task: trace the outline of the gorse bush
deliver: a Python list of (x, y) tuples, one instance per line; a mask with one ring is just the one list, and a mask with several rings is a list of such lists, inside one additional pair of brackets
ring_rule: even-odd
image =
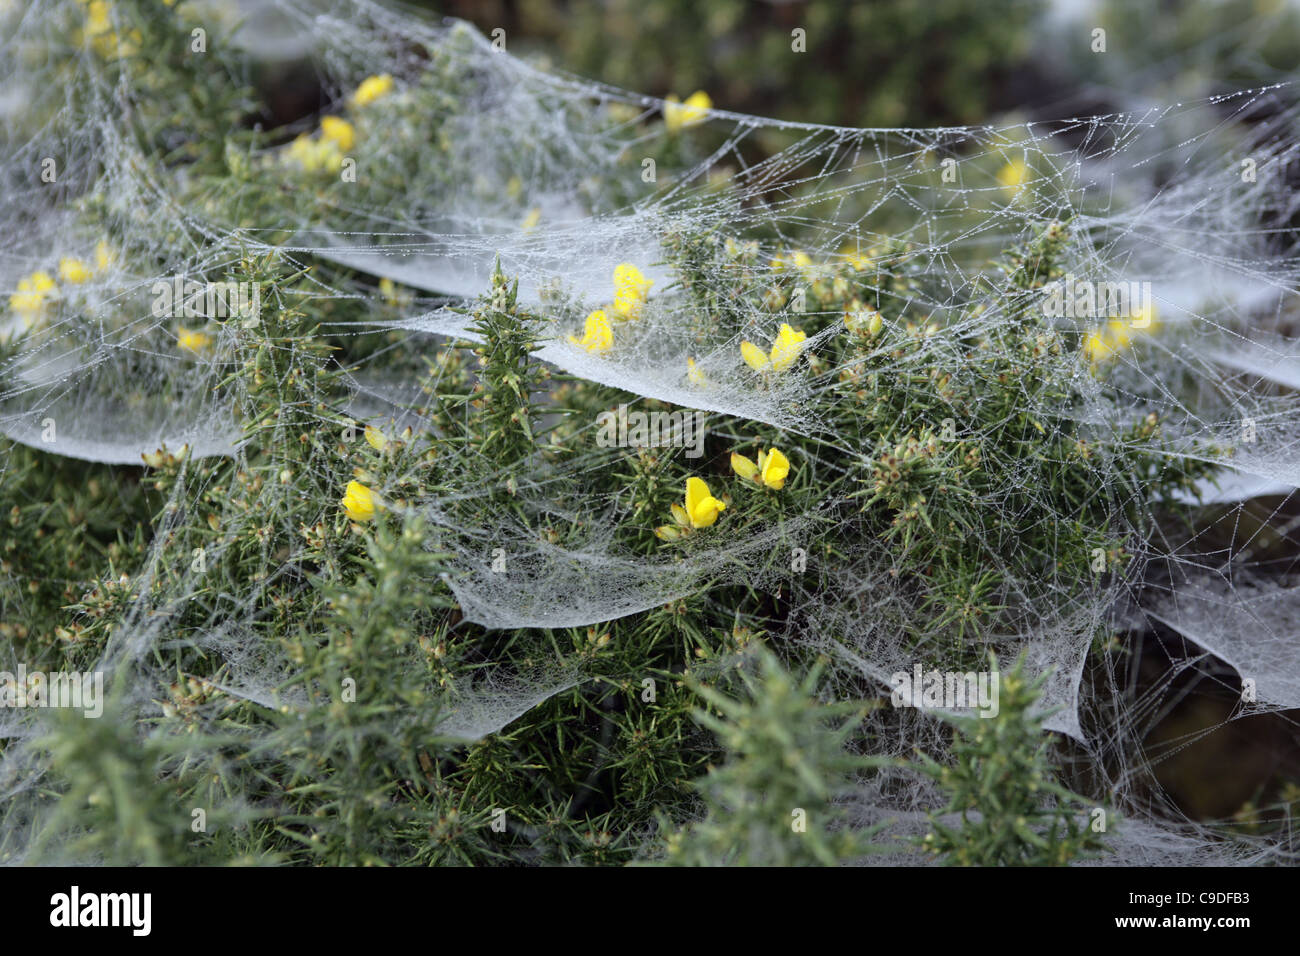
[[(951, 718), (961, 737), (953, 746), (954, 763), (949, 767), (927, 759), (923, 770), (939, 782), (950, 798), (921, 843), (927, 851), (954, 865), (1064, 865), (1082, 853), (1101, 849), (1108, 826), (1105, 808), (1090, 808), (1087, 802), (1055, 781), (1040, 717), (1031, 712), (1043, 678), (1027, 682), (1018, 663), (1000, 682), (1000, 712), (990, 720), (979, 718)], [(943, 822), (946, 814), (959, 814), (960, 826)]]
[[(1236, 280), (1264, 262), (1292, 283), (1294, 265), (1260, 247), (1229, 256), (1229, 231), (1272, 201), (1243, 181), (1209, 188), (1220, 168), (1190, 163), (1178, 188), (1092, 166), (1141, 163), (1211, 108), (1200, 103), (1162, 125), (1120, 115), (1049, 133), (1029, 128), (859, 131), (718, 116), (699, 101), (661, 102), (530, 67), (460, 23), (438, 27), (370, 3), (335, 10), (276, 3), (289, 34), (305, 36), (329, 106), (291, 128), (263, 129), (249, 35), (211, 6), (121, 1), (55, 4), (0, 44), (0, 70), (28, 93), (4, 127), (0, 211), (16, 235), (0, 328), (0, 428), (7, 434), (0, 500), (0, 648), (7, 673), (92, 674), (102, 680), (102, 716), (40, 706), (42, 693), (11, 679), (0, 715), (0, 859), (21, 862), (344, 864), (828, 864), (867, 861), (1064, 864), (1085, 854), (1127, 862), (1205, 852), (1205, 833), (1189, 820), (1142, 818), (1161, 840), (1091, 830), (1094, 811), (1137, 817), (1134, 708), (1120, 687), (1119, 624), (1216, 566), (1176, 544), (1235, 468), (1262, 479), (1285, 474), (1293, 395), (1228, 372), (1232, 335), (1250, 316), (1225, 284), (1214, 303), (1097, 300), (1062, 314), (1044, 306), (1055, 290), (1146, 275), (1178, 281), (1212, 264)], [(913, 669), (995, 682), (995, 711), (947, 727), (965, 703), (896, 691)], [(1272, 831), (1216, 844), (1220, 860), (1292, 849)], [(1251, 133), (1217, 121), (1198, 146), (1220, 158)], [(742, 141), (757, 129), (790, 143), (750, 164)], [(1050, 734), (1065, 736), (1094, 775), (1065, 774)], [(1080, 134), (1110, 142), (1106, 156), (1069, 147)], [(1264, 702), (1286, 704), (1289, 685), (1263, 683)], [(1244, 439), (1240, 417), (1257, 423), (1272, 443)], [(57, 109), (46, 79), (72, 91)]]
[[(708, 817), (668, 836), (667, 860), (677, 865), (829, 865), (856, 858), (869, 850), (868, 831), (856, 831), (844, 826), (843, 812), (837, 813), (834, 801), (851, 791), (849, 771), (869, 769), (872, 759), (851, 756), (844, 747), (856, 724), (853, 702), (825, 705), (816, 700), (817, 665), (797, 684), (769, 650), (756, 646), (757, 675), (740, 671), (748, 699), (734, 700), (702, 684), (693, 688), (706, 705), (695, 713), (696, 720), (714, 732), (728, 753), (728, 763), (711, 769), (699, 785), (709, 809)], [(776, 824), (785, 817), (788, 829)]]

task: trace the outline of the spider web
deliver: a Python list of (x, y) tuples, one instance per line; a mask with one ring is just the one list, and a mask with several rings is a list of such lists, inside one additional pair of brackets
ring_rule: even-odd
[[(70, 255), (91, 262), (102, 240), (112, 251), (89, 280), (59, 286), (39, 311), (0, 310), (0, 433), (40, 450), (93, 462), (139, 465), (142, 454), (188, 445), (192, 458), (244, 456), (238, 413), (249, 397), (227, 383), (240, 323), (198, 323), (212, 342), (198, 351), (177, 345), (183, 321), (154, 309), (158, 286), (180, 276), (220, 281), (261, 256), (311, 270), (296, 294), (261, 306), (323, 313), (322, 335), (381, 344), (349, 353), (337, 405), (361, 421), (437, 435), (421, 396), (425, 364), (453, 341), (477, 341), (466, 314), (500, 265), (545, 324), (536, 358), (557, 373), (709, 416), (736, 443), (753, 434), (798, 436), (797, 470), (827, 482), (869, 449), (839, 427), (826, 402), (850, 367), (808, 362), (783, 375), (758, 375), (741, 360), (740, 342), (773, 343), (783, 322), (817, 326), (803, 353), (822, 355), (852, 317), (819, 307), (818, 289), (850, 276), (864, 306), (890, 315), (890, 326), (934, 324), (922, 349), (881, 367), (899, 380), (930, 366), (962, 370), (969, 342), (1014, 322), (999, 296), (1007, 279), (991, 262), (1054, 223), (1069, 223), (1066, 273), (1096, 283), (1150, 283), (1159, 326), (1109, 356), (1100, 371), (1079, 360), (1061, 374), (1081, 401), (1067, 410), (1026, 388), (1025, 412), (1097, 435), (1118, 433), (1157, 412), (1172, 456), (1212, 462), (1216, 476), (1163, 502), (1134, 487), (1105, 489), (1132, 556), (1127, 573), (1105, 584), (1026, 576), (992, 545), (984, 558), (1012, 581), (996, 648), (1004, 661), (1025, 650), (1031, 672), (1051, 672), (1043, 704), (1128, 818), (1110, 859), (1126, 864), (1260, 862), (1285, 850), (1266, 841), (1225, 843), (1150, 790), (1154, 758), (1136, 743), (1177, 695), (1174, 678), (1212, 655), (1255, 686), (1229, 720), (1300, 707), (1300, 596), (1292, 569), (1264, 562), (1265, 544), (1295, 538), (1293, 490), (1300, 485), (1300, 342), (1295, 338), (1297, 193), (1288, 186), (1294, 89), (1277, 86), (1103, 116), (982, 127), (855, 129), (782, 122), (719, 110), (677, 115), (663, 101), (537, 67), (500, 50), (465, 23), (430, 24), (368, 1), (337, 5), (275, 0), (242, 27), (224, 6), (183, 7), (175, 14), (241, 46), (233, 65), (296, 43), (356, 131), (356, 181), (306, 169), (282, 136), (227, 141), (228, 177), (203, 180), (161, 157), (185, 136), (165, 130), (153, 152), (142, 147), (118, 104), (147, 95), (88, 39), (62, 57), (86, 13), (76, 2), (7, 9), (0, 64), (8, 93), (0, 107), (1, 292), (19, 296), (22, 280)], [(890, 675), (937, 657), (899, 634), (926, 611), (895, 575), (891, 544), (867, 538), (834, 498), (740, 535), (719, 523), (704, 546), (648, 559), (619, 543), (630, 505), (601, 481), (626, 452), (597, 446), (595, 420), (575, 427), (564, 462), (537, 460), (516, 492), (535, 521), (484, 521), (465, 505), (475, 490), (413, 503), (429, 521), (430, 546), (452, 554), (450, 584), (466, 620), (490, 629), (596, 626), (732, 583), (784, 594), (791, 610), (768, 639), (830, 657), (827, 695), (887, 694)], [(256, 643), (257, 584), (211, 613), (208, 627), (175, 632), (171, 620), (204, 607), (200, 577), (159, 571), (177, 561), (160, 532), (132, 609), (96, 669), (129, 674), (131, 706), (150, 714), (159, 682), (150, 650), (173, 641), (192, 642), (224, 661), (224, 692), (278, 707), (294, 666)], [(448, 732), (477, 739), (587, 678), (555, 662), (530, 673), (491, 672), (452, 709)], [(1089, 678), (1089, 649), (1102, 633), (1160, 625), (1172, 654), (1167, 672), (1134, 697), (1121, 663)], [(614, 348), (596, 354), (577, 344), (586, 314), (609, 305), (616, 266), (635, 262), (654, 283), (638, 321), (616, 326)], [(925, 782), (889, 773), (864, 784), (855, 801), (862, 823), (895, 818), (904, 832), (941, 801)], [(1057, 501), (1013, 471), (996, 476), (981, 505), (990, 512), (1026, 500), (1045, 523), (1069, 520)], [(902, 714), (885, 750), (942, 752), (947, 731), (928, 714)], [(7, 796), (33, 795), (41, 761), (29, 748), (9, 745), (0, 774)], [(1206, 503), (1222, 510), (1211, 530), (1180, 531), (1176, 520), (1140, 537), (1129, 510), (1203, 516)], [(394, 90), (365, 107), (346, 99), (368, 75), (392, 75)], [(697, 274), (672, 265), (684, 241), (711, 236)], [(35, 717), (7, 711), (0, 731), (21, 743)], [(261, 581), (295, 566), (299, 555), (266, 553)], [(177, 504), (208, 489), (186, 471), (172, 497)], [(792, 579), (787, 557), (795, 547), (810, 552), (806, 573)], [(1096, 319), (1059, 317), (1061, 331), (1086, 335)], [(545, 520), (572, 528), (559, 543), (537, 538)], [(890, 262), (906, 261), (906, 283), (884, 280)], [(123, 3), (113, 8), (115, 36), (130, 33)], [(507, 575), (491, 567), (494, 548), (511, 556)], [(821, 540), (839, 543), (834, 561), (815, 556)], [(774, 288), (784, 296), (777, 308), (753, 306)], [(332, 521), (337, 501), (321, 499), (316, 518)], [(59, 170), (56, 184), (39, 179), (48, 157)]]

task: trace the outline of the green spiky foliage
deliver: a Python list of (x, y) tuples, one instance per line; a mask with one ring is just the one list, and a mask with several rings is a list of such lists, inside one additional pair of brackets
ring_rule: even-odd
[(1031, 679), (1024, 674), (1022, 657), (1014, 668), (999, 675), (998, 712), (990, 717), (946, 717), (956, 733), (951, 762), (942, 764), (922, 753), (919, 764), (923, 771), (937, 781), (949, 799), (945, 808), (931, 815), (931, 831), (920, 841), (923, 848), (949, 866), (1063, 866), (1083, 856), (1094, 856), (1105, 847), (1103, 834), (1118, 822), (1112, 812), (1069, 790), (1059, 782), (1051, 757), (1052, 736), (1044, 732), (1043, 722), (1048, 714), (1035, 709), (1046, 675)]
[(874, 765), (872, 759), (851, 754), (846, 745), (864, 711), (855, 702), (824, 703), (816, 698), (821, 668), (815, 664), (803, 679), (795, 679), (766, 645), (755, 644), (741, 676), (740, 694), (735, 698), (694, 680), (691, 685), (704, 704), (693, 712), (696, 720), (715, 735), (725, 754), (698, 783), (708, 815), (672, 834), (668, 840), (666, 861), (674, 865), (755, 866), (833, 865), (858, 858), (868, 850), (871, 832), (844, 826), (844, 813), (835, 801), (851, 791), (853, 774)]

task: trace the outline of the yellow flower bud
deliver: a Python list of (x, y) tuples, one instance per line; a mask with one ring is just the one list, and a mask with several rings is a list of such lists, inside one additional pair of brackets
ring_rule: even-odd
[(731, 466), (734, 472), (743, 479), (754, 480), (758, 473), (759, 469), (755, 462), (743, 455), (733, 452), (730, 459)]

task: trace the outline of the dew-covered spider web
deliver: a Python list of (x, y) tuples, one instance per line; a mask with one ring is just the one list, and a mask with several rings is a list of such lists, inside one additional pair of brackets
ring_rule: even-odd
[[(775, 648), (826, 655), (826, 698), (889, 697), (890, 676), (919, 664), (968, 668), (972, 646), (1050, 675), (1042, 704), (1092, 791), (1122, 814), (1105, 861), (1127, 864), (1265, 862), (1294, 852), (1280, 837), (1226, 837), (1180, 812), (1153, 781), (1160, 758), (1140, 742), (1177, 694), (1178, 676), (1211, 657), (1231, 667), (1221, 685), (1252, 684), (1228, 720), (1300, 709), (1300, 587), (1276, 546), (1298, 538), (1294, 490), (1300, 483), (1300, 358), (1293, 87), (1273, 87), (1117, 114), (1000, 126), (869, 130), (805, 125), (662, 101), (529, 64), (461, 22), (434, 23), (366, 1), (333, 5), (280, 0), (249, 10), (179, 4), (178, 44), (202, 26), (212, 55), (194, 70), (236, 90), (256, 59), (291, 49), (311, 62), (332, 106), (286, 130), (208, 129), (184, 116), (139, 118), (161, 92), (120, 64), (133, 31), (131, 4), (112, 5), (108, 25), (87, 25), (86, 5), (74, 1), (0, 7), (0, 232), (0, 432), (26, 446), (84, 461), (133, 465), (163, 449), (189, 452), (169, 493), (179, 527), (189, 503), (222, 496), (200, 468), (209, 459), (245, 460), (252, 403), (241, 344), (272, 314), (308, 314), (338, 348), (329, 390), (292, 425), (359, 444), (363, 425), (435, 447), (444, 481), (433, 491), (378, 485), (378, 498), (421, 517), (429, 549), (449, 555), (442, 576), (467, 624), (493, 631), (596, 627), (732, 585), (779, 596), (783, 609), (764, 637)], [(785, 448), (792, 475), (771, 509), (740, 523), (736, 506), (682, 540), (646, 550), (635, 536), (673, 519), (635, 513), (633, 496), (610, 482), (636, 451), (600, 443), (598, 415), (566, 415), (555, 444), (496, 476), (512, 508), (489, 510), (468, 450), (450, 441), (426, 387), (465, 372), (450, 346), (483, 341), (472, 319), (498, 265), (539, 325), (537, 359), (557, 383), (595, 383), (610, 407), (706, 413), (708, 458), (659, 448), (674, 489), (691, 473), (725, 491), (730, 449)], [(219, 663), (219, 693), (275, 709), (306, 705), (292, 656), (260, 639), (262, 587), (301, 568), (313, 525), (335, 526), (347, 471), (267, 483), (259, 492), (267, 514), (297, 516), (242, 593), (215, 595), (191, 564), (191, 543), (159, 529), (121, 625), (88, 668), (122, 676), (125, 711), (142, 719), (159, 711), (157, 648), (188, 644)], [(961, 496), (968, 522), (930, 530), (961, 542), (972, 603), (994, 609), (979, 622), (863, 505), (890, 482), (891, 452), (928, 480), (941, 466), (968, 483), (930, 491)], [(450, 696), (443, 732), (477, 740), (596, 675), (544, 650), (528, 666), (484, 663), (479, 679)], [(942, 799), (931, 784), (900, 768), (862, 781), (854, 818), (917, 834)], [(0, 792), (39, 819), (40, 749), (29, 745), (39, 713), (0, 711)], [(930, 713), (884, 707), (864, 718), (865, 749), (884, 755), (943, 754), (951, 733)], [(258, 314), (183, 314), (184, 282), (239, 283), (268, 262), (293, 281), (259, 286)], [(1125, 656), (1096, 653), (1110, 637), (1157, 630), (1169, 657), (1166, 672), (1137, 684)], [(1064, 281), (1150, 292), (1149, 310), (1046, 306)], [(650, 283), (602, 345), (587, 316), (617, 313), (616, 269), (628, 262)], [(218, 536), (204, 546), (209, 567), (234, 543)], [(783, 324), (807, 336), (779, 358)], [(220, 154), (224, 176), (197, 162), (204, 148)], [(311, 370), (289, 347), (275, 368)], [(323, 114), (347, 121), (331, 138)], [(1188, 469), (1177, 487), (1163, 468)]]

